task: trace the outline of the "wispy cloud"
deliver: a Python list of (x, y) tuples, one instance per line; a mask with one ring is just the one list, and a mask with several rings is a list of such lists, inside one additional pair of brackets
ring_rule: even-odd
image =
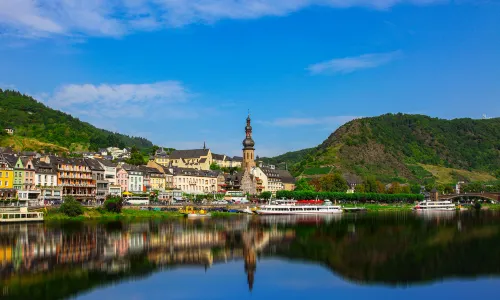
[(307, 70), (313, 75), (325, 74), (326, 75), (351, 73), (360, 70), (378, 67), (388, 63), (402, 56), (402, 51), (393, 51), (393, 52), (370, 54), (365, 54), (354, 57), (346, 57), (313, 64), (307, 67)]
[(141, 117), (154, 108), (159, 109), (165, 106), (188, 101), (193, 94), (180, 82), (176, 81), (165, 81), (145, 84), (71, 84), (60, 87), (50, 94), (42, 94), (37, 97), (50, 106), (71, 113), (93, 117), (104, 117), (109, 118), (125, 116), (130, 117)]
[(317, 125), (330, 126), (334, 125), (338, 126), (353, 120), (362, 117), (354, 116), (326, 116), (328, 117), (308, 118), (298, 118), (294, 117), (290, 118), (278, 118), (274, 120), (270, 121), (266, 121), (258, 120), (256, 122), (263, 125), (281, 127), (289, 127), (306, 126)]
[(285, 0), (158, 0), (116, 0), (112, 1), (90, 0), (0, 0), (0, 24), (3, 28), (4, 35), (37, 38), (57, 35), (70, 36), (111, 36), (118, 37), (137, 31), (144, 31), (155, 30), (167, 27), (179, 27), (194, 23), (212, 23), (224, 19), (253, 19), (266, 16), (282, 16), (314, 5), (338, 8), (345, 8), (359, 6), (382, 10), (398, 4), (406, 3), (420, 5), (424, 5), (442, 2), (450, 2), (446, 0)]

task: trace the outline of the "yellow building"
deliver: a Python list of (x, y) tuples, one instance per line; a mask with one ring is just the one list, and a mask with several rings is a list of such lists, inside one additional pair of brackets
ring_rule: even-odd
[(14, 173), (13, 168), (9, 162), (3, 154), (0, 154), (0, 189), (11, 189), (13, 188), (14, 178)]
[(199, 170), (210, 170), (210, 166), (213, 161), (211, 150), (205, 148), (204, 149), (184, 150), (177, 150), (173, 151), (170, 155), (156, 155), (154, 161), (163, 166), (167, 166), (171, 165), (175, 167), (183, 168), (187, 168)]

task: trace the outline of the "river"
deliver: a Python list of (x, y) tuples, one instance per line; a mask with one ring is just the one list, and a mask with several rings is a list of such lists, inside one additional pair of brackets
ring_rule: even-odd
[(133, 222), (101, 222), (22, 224), (0, 224), (0, 299), (7, 299), (239, 299), (315, 299), (319, 297), (351, 299), (430, 299), (437, 298), (446, 299), (497, 298), (500, 284), (500, 213), (487, 211), (420, 215), (412, 213), (347, 214), (329, 217), (265, 216), (238, 216), (226, 218), (196, 220), (180, 219)]

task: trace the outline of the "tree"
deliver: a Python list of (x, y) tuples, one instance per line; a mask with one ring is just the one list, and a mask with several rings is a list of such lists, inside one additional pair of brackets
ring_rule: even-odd
[(392, 182), (387, 192), (390, 194), (397, 194), (401, 193), (401, 184), (400, 186), (399, 182)]
[(268, 191), (264, 191), (266, 192), (262, 192), (259, 196), (260, 200), (261, 199), (269, 200), (272, 196), (272, 193)]
[(213, 162), (212, 162), (210, 166), (210, 170), (221, 170), (221, 168), (217, 163)]
[(302, 178), (298, 180), (297, 180), (295, 184), (295, 190), (298, 191), (313, 191), (315, 190), (313, 186), (310, 185), (307, 179), (303, 178)]
[(337, 174), (328, 174), (323, 176), (319, 178), (319, 189), (320, 191), (331, 192), (345, 192), (349, 187), (346, 180), (339, 174), (335, 173)]
[(358, 193), (365, 193), (366, 191), (365, 185), (363, 184), (357, 184), (355, 187), (355, 192)]
[(76, 201), (74, 197), (70, 196), (66, 196), (63, 203), (60, 208), (60, 211), (66, 215), (71, 217), (75, 217), (83, 214), (83, 208), (80, 202)]
[(364, 184), (365, 186), (365, 192), (370, 193), (376, 193), (378, 192), (377, 187), (377, 182), (375, 178), (376, 177), (371, 176), (367, 178), (366, 179)]
[(108, 212), (119, 213), (121, 212), (123, 205), (123, 199), (120, 197), (113, 197), (106, 199), (106, 200), (103, 205), (104, 207)]

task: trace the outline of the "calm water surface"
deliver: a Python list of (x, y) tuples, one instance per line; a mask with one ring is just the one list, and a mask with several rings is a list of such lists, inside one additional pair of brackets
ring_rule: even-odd
[(5, 299), (292, 299), (313, 299), (318, 297), (352, 299), (426, 299), (469, 299), (473, 298), (498, 299), (500, 280), (500, 214), (495, 212), (452, 213), (419, 215), (411, 213), (370, 214), (323, 217), (271, 216), (263, 217), (241, 216), (225, 219), (148, 221), (144, 222), (73, 223), (55, 224), (0, 224), (0, 298)]

